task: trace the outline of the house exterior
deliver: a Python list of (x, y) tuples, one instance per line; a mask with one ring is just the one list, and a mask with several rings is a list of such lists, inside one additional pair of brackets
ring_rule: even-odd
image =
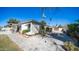
[(25, 33), (28, 35), (32, 35), (38, 33), (39, 33), (40, 27), (40, 23), (33, 20), (27, 22), (21, 23), (20, 28), (20, 32), (21, 34), (23, 30), (29, 30), (29, 31)]
[[(33, 35), (39, 33), (40, 29), (40, 24), (41, 26), (40, 22), (38, 22), (34, 20), (32, 20), (25, 22), (16, 24), (12, 23), (9, 23), (9, 27), (8, 27), (10, 31), (17, 32), (21, 33), (22, 35), (23, 33), (23, 31), (28, 31), (24, 33), (24, 34), (28, 35)], [(44, 26), (46, 33), (64, 33), (62, 32), (63, 28), (58, 26), (53, 27), (45, 25)]]
[(52, 27), (52, 32), (55, 33), (63, 33), (62, 29), (63, 31), (63, 27), (54, 26), (56, 27)]
[(68, 26), (66, 24), (64, 27), (63, 25), (63, 29), (66, 33), (68, 29)]
[[(40, 27), (41, 23), (34, 20), (32, 20), (25, 22), (16, 24), (12, 23), (9, 23), (8, 25), (9, 31), (14, 32), (18, 32), (22, 34), (24, 30), (25, 31), (26, 29), (27, 32), (23, 34), (31, 35), (39, 33), (40, 29)], [(46, 25), (43, 27), (47, 28), (49, 26)]]
[(10, 29), (10, 31), (17, 32), (18, 24), (13, 23), (9, 23), (8, 26)]
[(4, 27), (0, 30), (3, 31), (10, 31), (11, 28), (7, 27)]

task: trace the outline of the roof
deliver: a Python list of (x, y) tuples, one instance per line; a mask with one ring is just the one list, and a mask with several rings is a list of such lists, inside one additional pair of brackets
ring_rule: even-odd
[(51, 26), (54, 28), (63, 28), (63, 26)]
[[(19, 23), (19, 25), (23, 24), (30, 23), (41, 25), (41, 23), (35, 20), (31, 19), (32, 20), (29, 20), (25, 22)], [(45, 25), (43, 25), (49, 27), (51, 26)]]
[(40, 22), (34, 20), (30, 20), (22, 23), (20, 24), (31, 23), (32, 23), (40, 25)]

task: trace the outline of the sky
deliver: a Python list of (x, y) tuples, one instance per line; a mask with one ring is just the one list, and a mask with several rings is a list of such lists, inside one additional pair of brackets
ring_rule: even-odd
[[(57, 24), (60, 25), (64, 25), (69, 24), (75, 22), (75, 20), (79, 19), (79, 8), (77, 7), (46, 7), (48, 8), (44, 7), (46, 8), (36, 7), (0, 7), (0, 26), (4, 26), (7, 25), (7, 21), (11, 18), (15, 18), (20, 21), (23, 22), (27, 21), (31, 19), (33, 19), (37, 21), (41, 21), (42, 19), (42, 15), (44, 14), (45, 18), (43, 20), (45, 20), (47, 24), (52, 26)], [(50, 17), (52, 19), (50, 22)]]

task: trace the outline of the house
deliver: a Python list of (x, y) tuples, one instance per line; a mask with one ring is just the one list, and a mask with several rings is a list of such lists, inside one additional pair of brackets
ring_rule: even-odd
[[(40, 29), (41, 23), (34, 20), (31, 20), (20, 24), (20, 33), (21, 33), (26, 30), (26, 34), (29, 35), (31, 35), (36, 34), (40, 32)], [(52, 28), (50, 26), (44, 25), (45, 31), (48, 32), (52, 32)]]
[(3, 31), (10, 31), (11, 28), (7, 27), (4, 27), (0, 30)]
[(65, 25), (64, 24), (63, 29), (66, 33), (68, 29), (68, 27), (69, 26)]
[[(18, 32), (22, 34), (32, 35), (35, 34), (39, 33), (40, 29), (40, 27), (41, 23), (34, 20), (29, 20), (29, 21), (16, 24), (12, 23), (9, 23), (9, 28), (13, 30), (14, 32)], [(44, 26), (46, 33), (62, 33), (63, 28), (59, 26), (52, 27), (47, 25), (44, 25)]]
[(63, 30), (62, 32), (63, 28), (64, 27), (57, 26), (53, 26), (52, 28), (52, 32), (55, 33), (63, 33)]
[[(16, 24), (12, 23), (14, 24), (10, 23), (9, 26), (14, 32), (20, 32), (21, 34), (25, 33), (23, 34), (31, 35), (39, 33), (40, 29), (40, 27), (41, 23), (34, 20), (29, 20), (29, 21)], [(59, 26), (52, 27), (47, 25), (44, 25), (45, 31), (48, 33), (62, 33), (63, 28)]]
[(28, 35), (32, 35), (38, 33), (39, 33), (40, 27), (40, 23), (36, 21), (32, 20), (25, 22), (20, 24), (20, 33), (21, 33), (25, 30), (27, 30), (26, 34)]
[(8, 23), (8, 25), (6, 25), (10, 28), (10, 32), (11, 31), (17, 32), (18, 24), (19, 23)]
[[(39, 33), (40, 29), (40, 27), (41, 23), (34, 20), (28, 20), (30, 21), (19, 23), (8, 23), (8, 25), (7, 25), (10, 30), (10, 31), (14, 32), (18, 32), (22, 34), (25, 33), (23, 34), (31, 35)], [(47, 25), (44, 25), (44, 26), (46, 29), (49, 28)]]

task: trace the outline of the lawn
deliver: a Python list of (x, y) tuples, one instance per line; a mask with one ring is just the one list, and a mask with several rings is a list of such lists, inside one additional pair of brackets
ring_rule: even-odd
[(6, 35), (0, 35), (0, 51), (20, 51), (21, 50), (15, 43), (11, 41), (9, 37)]

